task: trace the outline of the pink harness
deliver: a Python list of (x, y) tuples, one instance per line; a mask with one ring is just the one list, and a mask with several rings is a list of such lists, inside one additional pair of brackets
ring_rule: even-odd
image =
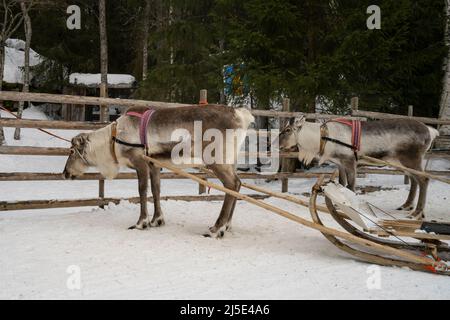
[(147, 150), (148, 146), (147, 133), (150, 121), (155, 111), (154, 109), (150, 108), (145, 111), (145, 112), (141, 114), (141, 113), (131, 111), (126, 113), (126, 115), (140, 118), (140, 124), (139, 131), (141, 143)]
[(348, 120), (346, 119), (341, 118), (337, 119), (330, 120), (331, 122), (335, 122), (343, 124), (348, 126), (351, 127), (352, 131), (352, 146), (355, 151), (360, 151), (361, 145), (361, 121), (355, 120)]

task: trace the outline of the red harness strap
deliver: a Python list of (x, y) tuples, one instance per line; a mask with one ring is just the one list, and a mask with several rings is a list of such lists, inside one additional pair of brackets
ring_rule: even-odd
[(329, 121), (331, 122), (335, 122), (343, 124), (349, 126), (352, 130), (352, 145), (355, 151), (360, 151), (361, 145), (361, 121), (355, 120), (349, 120), (341, 118), (337, 119), (333, 119)]
[(148, 146), (147, 135), (148, 126), (153, 115), (155, 111), (154, 109), (150, 108), (145, 111), (145, 112), (141, 114), (141, 113), (131, 111), (126, 113), (126, 115), (140, 118), (140, 126), (139, 130), (141, 142), (144, 146), (147, 151)]

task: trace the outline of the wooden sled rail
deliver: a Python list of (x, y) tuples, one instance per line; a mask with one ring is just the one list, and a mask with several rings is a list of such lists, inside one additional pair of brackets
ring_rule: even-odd
[(222, 186), (204, 180), (184, 171), (179, 169), (173, 165), (166, 162), (162, 162), (156, 159), (149, 157), (143, 156), (143, 158), (159, 167), (170, 170), (180, 175), (193, 180), (203, 185), (226, 193), (238, 199), (243, 200), (302, 225), (316, 230), (328, 235), (341, 238), (350, 242), (361, 245), (367, 248), (395, 256), (422, 266), (424, 271), (431, 267), (447, 268), (445, 264), (424, 256), (420, 256), (409, 252), (400, 250), (373, 242), (350, 234), (315, 223), (295, 215), (289, 212), (274, 206), (232, 190), (226, 188)]

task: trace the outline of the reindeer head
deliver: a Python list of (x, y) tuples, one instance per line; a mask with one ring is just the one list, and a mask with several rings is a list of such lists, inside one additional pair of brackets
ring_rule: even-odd
[(84, 174), (91, 165), (88, 160), (88, 153), (89, 135), (85, 133), (82, 133), (73, 138), (71, 142), (70, 154), (65, 166), (63, 174), (66, 179), (74, 179)]
[(281, 151), (293, 151), (297, 149), (298, 140), (297, 135), (306, 120), (304, 116), (296, 118), (293, 124), (289, 124), (283, 128), (279, 135), (279, 147)]

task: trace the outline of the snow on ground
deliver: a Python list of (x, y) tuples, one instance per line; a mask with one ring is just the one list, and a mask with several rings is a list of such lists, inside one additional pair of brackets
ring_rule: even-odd
[[(319, 233), (289, 221), (246, 203), (239, 202), (234, 216), (233, 231), (222, 240), (208, 239), (201, 236), (217, 217), (221, 206), (221, 202), (183, 202), (170, 201), (162, 203), (167, 226), (143, 231), (130, 231), (126, 228), (135, 223), (139, 213), (139, 206), (125, 202), (105, 208), (74, 208), (9, 212), (0, 213), (0, 299), (52, 299), (131, 298), (144, 299), (346, 299), (450, 299), (450, 278), (397, 268), (375, 267), (355, 260), (332, 245)], [(98, 183), (89, 181), (51, 182), (0, 182), (0, 201), (40, 199), (68, 199), (91, 198), (97, 194)], [(368, 200), (385, 209), (395, 209), (406, 197), (408, 188), (403, 185), (403, 177), (373, 176), (358, 180), (359, 185), (381, 185), (395, 188), (390, 191), (381, 191), (365, 195)], [(57, 157), (26, 157), (0, 156), (0, 172), (22, 171), (37, 172), (62, 172), (65, 158)], [(427, 211), (430, 218), (448, 222), (449, 187), (434, 181), (430, 187)], [(51, 146), (66, 146), (66, 144), (33, 129), (24, 129), (22, 142), (13, 141), (13, 129), (5, 129), (8, 145)], [(136, 181), (107, 181), (106, 196), (125, 197), (138, 195)], [(162, 194), (196, 194), (197, 184), (184, 180), (163, 180)], [(309, 192), (314, 180), (290, 180), (290, 189), (294, 196)], [(307, 209), (276, 199), (266, 201), (303, 217), (309, 217)], [(369, 289), (367, 285), (374, 273), (381, 276), (380, 289)], [(25, 118), (46, 118), (35, 107), (25, 111)], [(80, 270), (81, 289), (77, 290), (69, 285), (76, 275), (74, 271)], [(433, 169), (449, 169), (450, 163), (441, 161), (433, 163)], [(257, 182), (275, 190), (281, 190), (280, 182)], [(77, 132), (55, 131), (69, 139)]]

